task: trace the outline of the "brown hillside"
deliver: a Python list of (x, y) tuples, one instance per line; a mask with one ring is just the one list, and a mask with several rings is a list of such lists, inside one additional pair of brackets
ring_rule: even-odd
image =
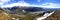
[(56, 11), (56, 12), (44, 20), (60, 20), (60, 11)]

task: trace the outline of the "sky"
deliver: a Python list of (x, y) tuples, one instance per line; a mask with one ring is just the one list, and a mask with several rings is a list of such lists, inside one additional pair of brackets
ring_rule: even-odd
[(8, 7), (19, 6), (27, 6), (38, 7), (49, 8), (60, 8), (60, 0), (0, 0), (0, 7), (5, 8), (3, 7)]

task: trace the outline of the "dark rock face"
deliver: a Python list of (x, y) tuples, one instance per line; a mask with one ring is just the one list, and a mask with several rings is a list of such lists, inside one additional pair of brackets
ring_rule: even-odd
[(30, 12), (42, 11), (45, 9), (38, 7), (27, 7), (29, 8), (24, 8), (25, 11)]
[(11, 8), (4, 8), (9, 10), (12, 11), (18, 9), (18, 5), (16, 8), (15, 6)]
[(21, 11), (25, 10), (23, 11), (30, 12), (35, 12), (40, 11), (44, 11), (44, 9), (40, 7), (20, 7), (16, 6), (18, 7), (6, 8), (8, 10), (13, 14), (15, 14), (13, 13), (17, 14), (15, 13), (17, 9), (19, 13), (20, 9)]
[(20, 9), (24, 10), (28, 12), (32, 12), (39, 11), (43, 11), (45, 9), (38, 7), (23, 7), (21, 8), (17, 7), (13, 7), (11, 8), (7, 8), (7, 9), (12, 11), (13, 10)]
[(4, 11), (1, 7), (0, 10)]

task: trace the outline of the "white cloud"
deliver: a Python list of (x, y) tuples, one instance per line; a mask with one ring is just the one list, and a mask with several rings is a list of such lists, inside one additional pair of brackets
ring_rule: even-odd
[(0, 2), (7, 2), (11, 0), (9, 0), (0, 0)]
[(4, 4), (0, 2), (0, 5), (2, 5)]
[(0, 5), (2, 5), (7, 2), (12, 1), (10, 0), (0, 0)]
[(31, 5), (27, 3), (22, 1), (18, 1), (20, 2), (10, 4), (1, 6), (3, 8), (9, 7), (18, 6), (29, 6)]
[[(0, 0), (0, 5), (2, 8), (7, 7), (19, 6), (38, 6), (36, 5), (27, 3), (23, 1), (18, 1), (20, 2), (10, 4), (4, 5), (3, 4), (12, 0)], [(13, 0), (13, 1), (14, 1), (15, 0)]]
[[(45, 4), (40, 5), (40, 7), (48, 8), (60, 8), (59, 5), (60, 7), (60, 4), (49, 3), (45, 3)], [(57, 7), (57, 6), (58, 6), (59, 7)]]
[(40, 2), (42, 0), (37, 0), (37, 2)]
[[(60, 4), (49, 3), (45, 3), (41, 5), (30, 4), (23, 1), (19, 1), (19, 2), (6, 5), (1, 6), (2, 8), (7, 7), (19, 6), (28, 6), (39, 7), (48, 8), (60, 8), (59, 5), (60, 7)], [(2, 3), (0, 3), (0, 4), (4, 4)], [(57, 7), (57, 6), (58, 6), (59, 7)]]

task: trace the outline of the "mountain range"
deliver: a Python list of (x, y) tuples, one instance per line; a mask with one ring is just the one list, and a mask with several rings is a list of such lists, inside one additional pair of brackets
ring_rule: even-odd
[(2, 8), (5, 10), (13, 14), (21, 13), (28, 12), (39, 12), (42, 11), (40, 12), (44, 11), (42, 12), (49, 10), (54, 10), (52, 9), (46, 9), (39, 7), (34, 7), (30, 6), (32, 7), (22, 6), (15, 6), (11, 8)]

